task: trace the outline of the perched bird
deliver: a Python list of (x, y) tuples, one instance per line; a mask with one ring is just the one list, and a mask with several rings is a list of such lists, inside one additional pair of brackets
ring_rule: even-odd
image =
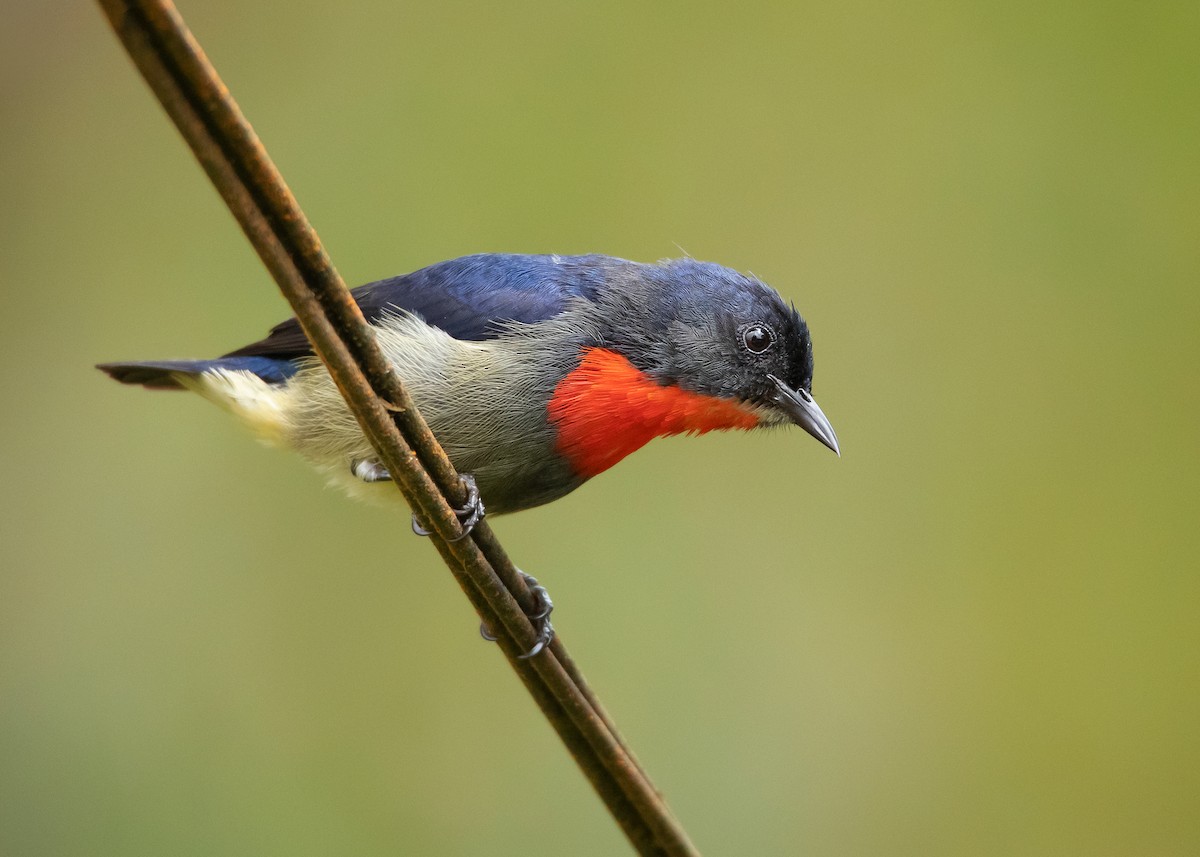
[[(765, 283), (715, 264), (686, 259), (644, 264), (598, 255), (576, 256), (480, 254), (439, 263), (412, 273), (361, 286), (352, 292), (387, 356), (458, 471), (472, 476), (479, 500), (461, 513), (468, 527), (483, 515), (516, 512), (560, 498), (658, 436), (795, 424), (838, 453), (836, 434), (811, 395), (814, 355), (804, 319)], [(100, 368), (122, 383), (193, 390), (242, 418), (268, 441), (297, 450), (336, 481), (359, 493), (383, 490), (376, 483), (390, 479), (294, 318), (275, 327), (266, 338), (216, 359), (100, 364)]]
[[(658, 436), (795, 424), (838, 453), (836, 434), (811, 395), (813, 359), (810, 335), (803, 318), (766, 284), (715, 264), (686, 259), (644, 264), (599, 255), (577, 256), (477, 254), (355, 288), (352, 293), (418, 407), (459, 471), (473, 475), (487, 510), (493, 514), (515, 512), (560, 498)], [(354, 490), (388, 478), (294, 317), (276, 326), (266, 338), (216, 359), (109, 363), (98, 366), (121, 383), (193, 390), (242, 418), (266, 440), (295, 449), (338, 482)]]

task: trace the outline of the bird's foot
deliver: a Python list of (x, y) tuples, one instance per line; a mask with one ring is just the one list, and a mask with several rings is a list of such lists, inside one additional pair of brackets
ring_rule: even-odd
[(366, 483), (372, 483), (388, 481), (392, 480), (391, 474), (380, 462), (369, 459), (356, 459), (351, 461), (351, 472), (357, 478)]
[[(462, 528), (462, 533), (452, 541), (458, 541), (467, 536), (471, 531), (485, 516), (486, 512), (475, 478), (470, 474), (461, 474), (460, 479), (467, 492), (467, 500), (462, 508), (454, 510)], [(431, 531), (422, 527), (414, 514), (412, 518), (412, 528), (414, 533), (420, 536), (431, 536)]]
[[(527, 615), (537, 634), (533, 647), (527, 652), (517, 657), (521, 659), (529, 659), (541, 652), (553, 640), (554, 630), (549, 618), (554, 606), (547, 590), (532, 576), (518, 570), (530, 590), (535, 602), (534, 612)], [(485, 640), (493, 642), (497, 639), (485, 622), (480, 624), (480, 634)]]

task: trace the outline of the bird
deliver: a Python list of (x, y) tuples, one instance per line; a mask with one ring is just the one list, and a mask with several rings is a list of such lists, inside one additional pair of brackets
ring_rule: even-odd
[[(484, 253), (443, 261), (410, 273), (369, 283), (351, 291), (382, 349), (457, 470), (466, 477), (471, 499), (459, 513), (466, 532), (482, 517), (526, 510), (563, 497), (658, 436), (797, 425), (840, 456), (835, 429), (812, 397), (813, 357), (810, 329), (796, 309), (759, 278), (688, 257), (646, 264), (604, 255), (539, 255)], [(213, 359), (102, 363), (96, 367), (123, 384), (194, 391), (240, 418), (269, 443), (296, 450), (337, 484), (360, 496), (379, 496), (390, 478), (294, 317), (275, 326), (263, 339)]]

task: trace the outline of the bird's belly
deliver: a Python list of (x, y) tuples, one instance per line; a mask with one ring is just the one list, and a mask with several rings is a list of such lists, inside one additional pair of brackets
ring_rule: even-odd
[[(527, 336), (476, 342), (460, 342), (410, 316), (395, 316), (376, 329), (380, 344), (436, 437), (459, 472), (473, 474), (489, 514), (513, 512), (552, 501), (577, 488), (585, 480), (556, 449), (556, 431), (547, 418), (546, 404), (568, 366), (559, 367), (556, 352), (542, 353), (543, 345)], [(292, 420), (291, 444), (332, 473), (350, 472), (351, 462), (374, 454), (323, 367), (314, 367), (292, 381), (304, 393), (295, 397), (301, 403)]]

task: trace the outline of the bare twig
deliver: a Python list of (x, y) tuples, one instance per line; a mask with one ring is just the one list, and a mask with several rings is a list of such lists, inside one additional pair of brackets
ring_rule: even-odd
[(558, 638), (546, 652), (526, 661), (516, 657), (531, 647), (536, 635), (524, 612), (534, 606), (527, 587), (485, 521), (465, 540), (451, 506), (465, 501), (460, 478), (379, 348), (370, 329), (272, 161), (169, 0), (99, 0), (129, 54), (192, 149), (293, 308), (312, 343), (380, 457), (414, 511), (434, 530), (433, 542), (484, 622), (497, 633), (504, 654), (639, 854), (698, 855), (687, 836), (626, 746)]

